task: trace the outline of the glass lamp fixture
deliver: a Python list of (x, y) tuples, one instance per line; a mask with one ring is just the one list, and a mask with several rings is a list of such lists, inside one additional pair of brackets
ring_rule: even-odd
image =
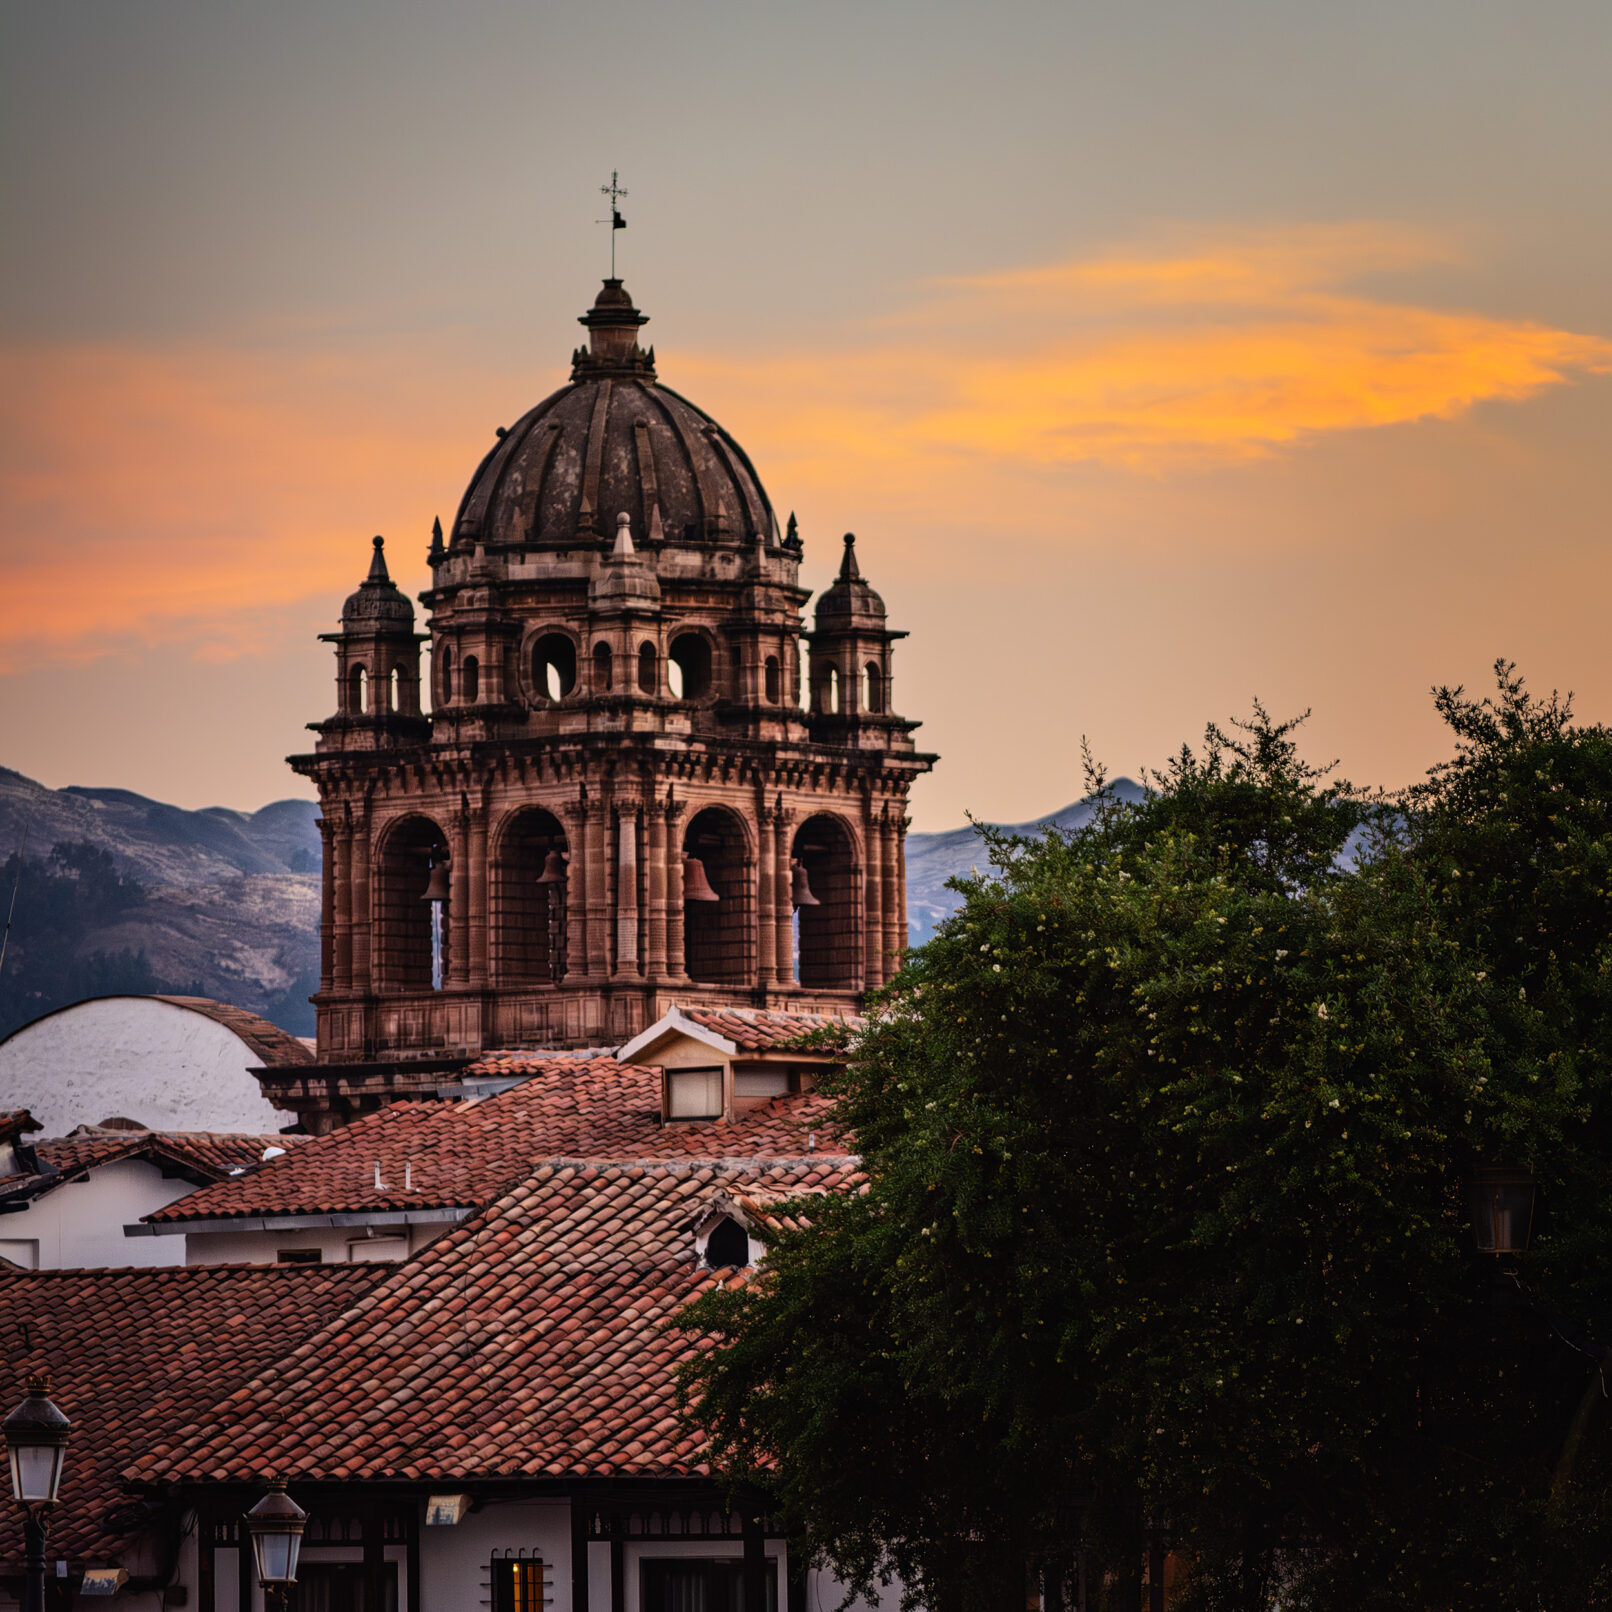
[(1509, 1167), (1480, 1167), (1474, 1171), (1469, 1191), (1469, 1204), (1477, 1248), (1481, 1252), (1498, 1255), (1519, 1254), (1526, 1251), (1530, 1240), (1535, 1198), (1535, 1181), (1530, 1171)]
[(34, 1376), (28, 1379), (26, 1399), (1, 1424), (8, 1450), (13, 1496), (22, 1505), (53, 1504), (57, 1498), (72, 1423), (48, 1397), (46, 1378)]
[(308, 1514), (288, 1496), (284, 1480), (274, 1480), (267, 1492), (245, 1516), (253, 1547), (259, 1583), (266, 1589), (284, 1589), (295, 1583), (302, 1538)]

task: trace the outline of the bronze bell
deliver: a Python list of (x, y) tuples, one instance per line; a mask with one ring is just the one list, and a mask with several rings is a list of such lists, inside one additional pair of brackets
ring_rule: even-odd
[(445, 860), (435, 860), (431, 867), (427, 886), (420, 899), (425, 902), (449, 902), (448, 866)]
[(686, 854), (684, 860), (684, 901), (720, 901), (720, 896), (708, 881), (702, 859)]
[(821, 905), (820, 901), (814, 895), (809, 884), (807, 870), (802, 862), (797, 859), (792, 859), (792, 905), (796, 908)]
[(540, 885), (564, 884), (567, 876), (564, 858), (560, 852), (552, 849), (547, 853), (542, 871), (536, 882)]

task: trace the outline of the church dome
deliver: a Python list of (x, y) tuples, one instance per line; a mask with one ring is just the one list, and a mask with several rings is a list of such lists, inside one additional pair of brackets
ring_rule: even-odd
[(554, 549), (609, 544), (624, 513), (637, 541), (654, 549), (664, 542), (707, 544), (777, 543), (776, 519), (759, 478), (743, 449), (709, 416), (656, 379), (653, 348), (646, 352), (637, 344), (637, 331), (646, 322), (619, 281), (610, 278), (581, 322), (589, 331), (589, 346), (574, 353), (572, 380), (504, 431), (471, 480), (454, 522), (451, 545)]

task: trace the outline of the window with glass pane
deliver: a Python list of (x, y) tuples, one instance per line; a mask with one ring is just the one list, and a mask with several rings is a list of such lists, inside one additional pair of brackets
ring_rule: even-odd
[[(717, 1559), (646, 1559), (642, 1565), (641, 1612), (748, 1612), (744, 1601), (742, 1560), (736, 1557)], [(763, 1612), (777, 1612), (777, 1558), (769, 1557), (766, 1562), (766, 1591)]]
[(723, 1105), (723, 1072), (721, 1068), (703, 1069), (675, 1069), (668, 1074), (668, 1117), (673, 1120), (721, 1118)]
[(544, 1564), (535, 1559), (499, 1559), (492, 1562), (493, 1612), (543, 1612)]

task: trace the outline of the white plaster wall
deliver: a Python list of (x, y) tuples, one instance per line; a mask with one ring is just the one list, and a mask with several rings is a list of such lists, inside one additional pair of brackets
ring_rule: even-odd
[(125, 1159), (90, 1170), (87, 1181), (66, 1181), (30, 1204), (26, 1210), (0, 1217), (0, 1237), (37, 1240), (39, 1269), (176, 1265), (184, 1263), (183, 1239), (125, 1238), (122, 1227), (196, 1190), (192, 1184), (179, 1178), (163, 1179), (161, 1167), (143, 1160)]
[(64, 1135), (76, 1126), (120, 1115), (156, 1129), (273, 1133), (294, 1119), (269, 1105), (248, 1069), (262, 1061), (233, 1031), (201, 1014), (154, 998), (117, 997), (78, 1004), (24, 1026), (0, 1045), (0, 1109), (29, 1108), (49, 1136)]
[[(541, 1558), (547, 1565), (547, 1605), (551, 1612), (571, 1612), (570, 1509), (566, 1501), (489, 1502), (453, 1527), (421, 1527), (421, 1612), (470, 1612), (489, 1607), (488, 1566), (495, 1552), (524, 1553)], [(452, 1483), (444, 1483), (443, 1492), (452, 1492)]]
[[(231, 1231), (199, 1232), (150, 1238), (130, 1238), (129, 1242), (146, 1241), (176, 1245), (176, 1257), (160, 1263), (186, 1263), (192, 1265), (242, 1264), (276, 1264), (279, 1250), (320, 1248), (323, 1263), (350, 1263), (350, 1245), (363, 1238), (363, 1227), (315, 1227), (288, 1231)], [(446, 1223), (418, 1226), (378, 1227), (381, 1236), (406, 1238), (410, 1257), (452, 1227)]]

